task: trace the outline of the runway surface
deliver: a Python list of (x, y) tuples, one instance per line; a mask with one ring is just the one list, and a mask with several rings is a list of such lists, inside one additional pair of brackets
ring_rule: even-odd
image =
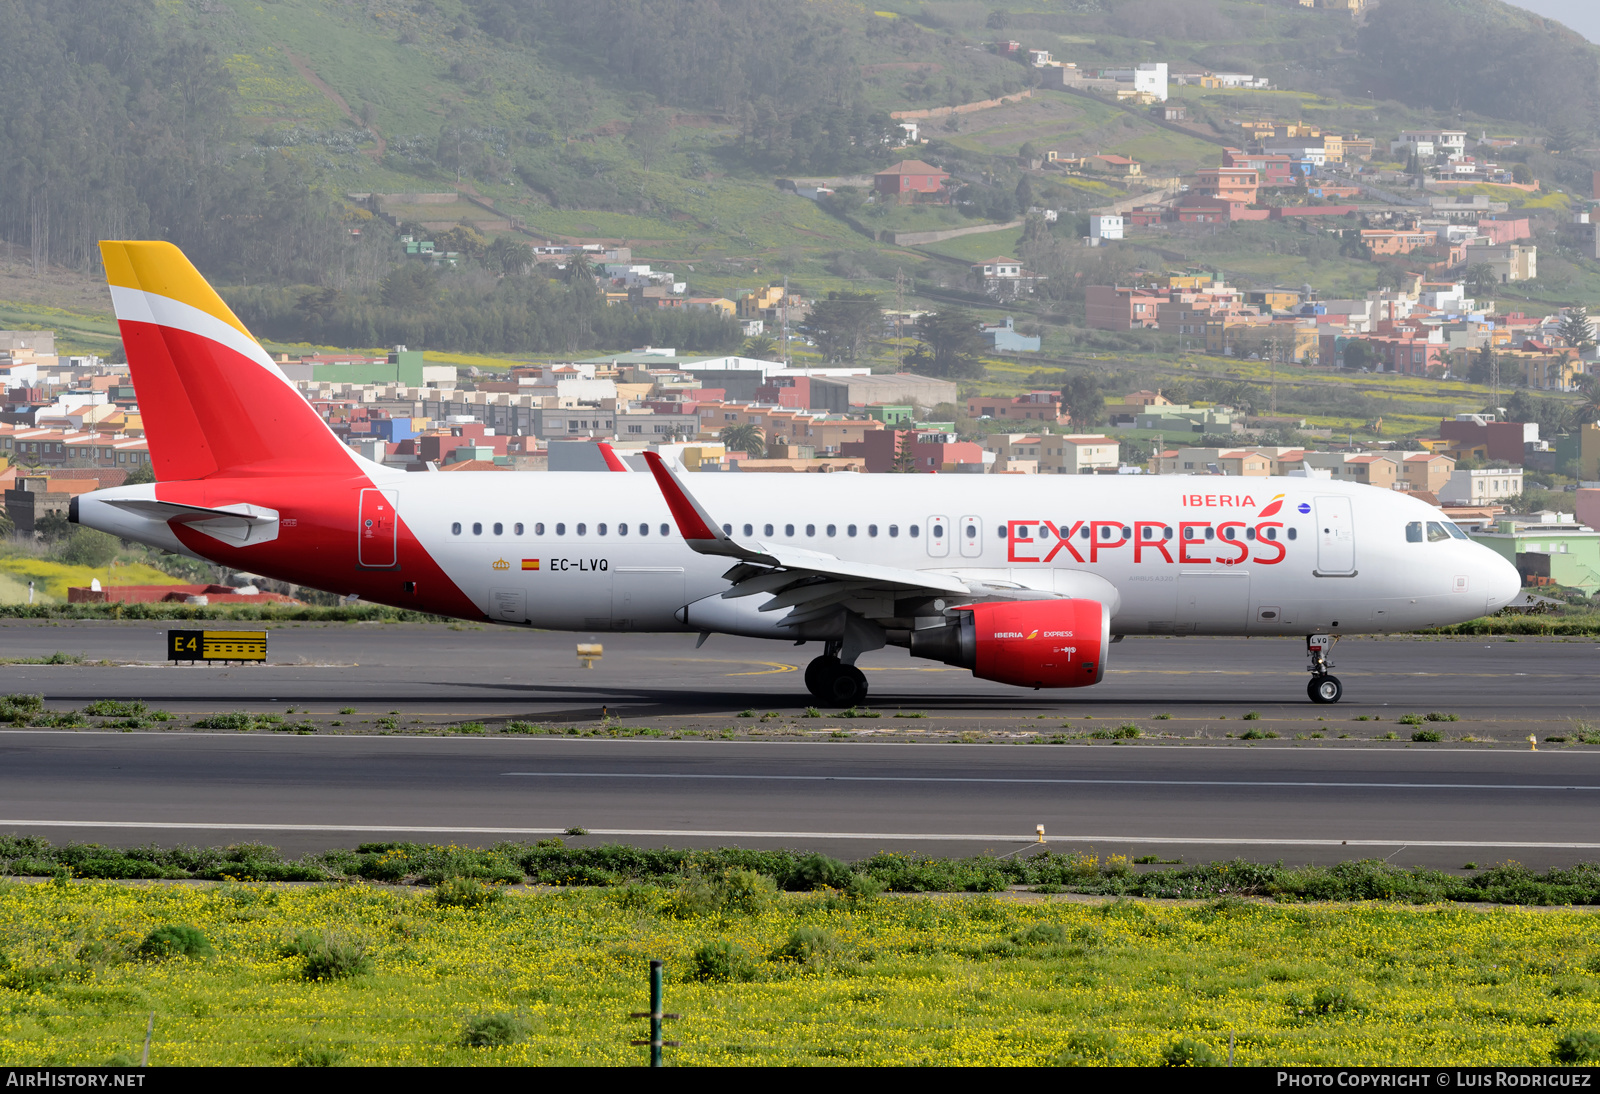
[[(275, 709), (292, 704), (325, 712), (346, 705), (439, 717), (524, 718), (552, 721), (596, 719), (602, 706), (630, 718), (716, 718), (753, 707), (790, 712), (810, 705), (799, 671), (822, 650), (817, 642), (802, 646), (715, 636), (696, 650), (693, 635), (568, 634), (465, 625), (278, 625), (271, 628), (271, 663), (264, 666), (174, 666), (163, 662), (166, 628), (148, 623), (117, 624), (0, 620), (0, 658), (36, 657), (57, 651), (140, 666), (0, 666), (3, 691), (43, 693), (52, 704), (69, 705), (107, 697), (138, 699), (173, 710)], [(1600, 689), (1593, 684), (1600, 642), (1589, 640), (1387, 638), (1344, 640), (1335, 650), (1336, 672), (1346, 685), (1346, 699), (1335, 708), (1314, 708), (1306, 701), (1304, 645), (1296, 639), (1132, 638), (1111, 647), (1105, 683), (1085, 690), (1029, 691), (975, 679), (968, 672), (885, 648), (862, 657), (876, 710), (911, 709), (981, 724), (1045, 715), (1127, 717), (1236, 718), (1247, 709), (1286, 718), (1410, 709), (1455, 711), (1484, 723), (1538, 726), (1600, 716)], [(590, 671), (579, 668), (577, 642), (601, 642), (606, 652)]]
[[(1327, 862), (1367, 856), (1450, 868), (1513, 859), (1538, 866), (1600, 860), (1600, 748), (1575, 743), (1576, 734), (1600, 723), (1594, 641), (1347, 639), (1335, 655), (1348, 698), (1332, 709), (1306, 702), (1301, 644), (1286, 640), (1130, 639), (1114, 647), (1106, 682), (1095, 689), (1041, 693), (1007, 688), (888, 649), (864, 657), (878, 720), (810, 717), (798, 670), (818, 650), (716, 637), (696, 651), (693, 636), (595, 635), (606, 651), (593, 670), (578, 668), (574, 644), (591, 636), (422, 625), (275, 625), (268, 666), (195, 667), (162, 665), (164, 626), (0, 622), (0, 658), (38, 657), (59, 650), (109, 664), (0, 666), (0, 692), (43, 694), (50, 710), (76, 710), (97, 699), (139, 700), (179, 715), (157, 731), (15, 729), (0, 733), (0, 832), (122, 844), (217, 844), (259, 839), (295, 852), (382, 839), (489, 843), (588, 828), (587, 842), (806, 847), (854, 857), (882, 849), (935, 854), (1022, 853), (1041, 823), (1053, 847), (1196, 861), (1227, 857)], [(185, 728), (202, 712), (272, 711), (319, 726), (313, 735), (204, 733)], [(688, 739), (500, 736), (496, 731), (512, 718), (560, 726), (574, 733), (649, 732)], [(1402, 712), (1454, 713), (1459, 720), (1426, 723), (1443, 741), (1413, 744)], [(1086, 734), (1129, 722), (1161, 741), (1096, 740)], [(489, 724), (481, 739), (440, 732), (467, 719)]]
[(1600, 859), (1600, 752), (1510, 752), (1047, 746), (405, 737), (11, 732), (0, 734), (0, 830), (115, 843), (228, 843), (257, 838), (297, 851), (385, 839), (487, 843), (544, 837), (580, 825), (596, 840), (651, 844), (797, 846), (857, 857), (881, 849), (939, 854), (1014, 852), (1028, 847), (1041, 823), (1054, 846), (1196, 861), (1230, 856), (1324, 862), (1367, 856), (1452, 868), (1508, 858), (1539, 865)]

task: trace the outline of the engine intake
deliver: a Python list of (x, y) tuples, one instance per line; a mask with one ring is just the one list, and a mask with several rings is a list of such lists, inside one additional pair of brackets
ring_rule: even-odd
[(977, 677), (1028, 688), (1078, 687), (1096, 684), (1103, 680), (1105, 655), (1110, 643), (1110, 615), (1098, 600), (1068, 599), (1064, 600), (981, 603), (957, 609), (960, 618), (949, 626), (912, 632), (911, 654), (967, 668)]

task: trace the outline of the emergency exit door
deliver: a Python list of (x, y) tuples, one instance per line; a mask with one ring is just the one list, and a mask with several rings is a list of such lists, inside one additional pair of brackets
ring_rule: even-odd
[(364, 568), (391, 568), (397, 565), (397, 523), (396, 510), (397, 492), (368, 488), (361, 491), (358, 524), (358, 565)]
[(1355, 555), (1352, 505), (1349, 497), (1335, 496), (1322, 496), (1314, 499), (1318, 541), (1318, 553), (1317, 576), (1345, 576), (1355, 572)]

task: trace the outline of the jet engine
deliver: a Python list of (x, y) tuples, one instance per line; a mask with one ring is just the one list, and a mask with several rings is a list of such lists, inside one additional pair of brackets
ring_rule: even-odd
[(981, 603), (953, 609), (956, 619), (946, 626), (913, 631), (910, 644), (911, 654), (971, 669), (976, 677), (1018, 686), (1036, 688), (1089, 686), (1102, 681), (1110, 638), (1110, 616), (1101, 602), (1087, 599), (1064, 599)]

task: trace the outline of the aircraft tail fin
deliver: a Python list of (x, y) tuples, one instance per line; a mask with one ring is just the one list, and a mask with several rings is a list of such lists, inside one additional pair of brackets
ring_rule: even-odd
[(223, 473), (349, 473), (365, 462), (343, 445), (182, 252), (172, 244), (158, 241), (101, 241), (100, 246), (157, 480), (191, 480)]

